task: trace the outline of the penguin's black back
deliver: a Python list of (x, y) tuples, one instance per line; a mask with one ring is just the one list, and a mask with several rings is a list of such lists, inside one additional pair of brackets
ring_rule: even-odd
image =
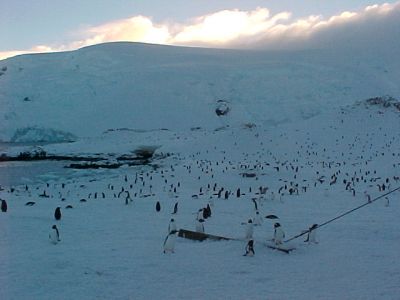
[(161, 209), (161, 206), (159, 201), (157, 201), (156, 206), (156, 210), (158, 213)]
[(6, 200), (1, 200), (1, 211), (3, 212), (7, 212), (7, 204)]
[(57, 207), (55, 210), (54, 216), (56, 220), (60, 220), (61, 218), (61, 212), (60, 207)]

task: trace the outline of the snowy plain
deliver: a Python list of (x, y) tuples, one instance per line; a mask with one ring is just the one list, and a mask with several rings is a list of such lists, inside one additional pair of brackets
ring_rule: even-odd
[[(315, 224), (320, 224), (366, 202), (365, 191), (374, 198), (400, 186), (400, 112), (394, 106), (369, 105), (364, 99), (387, 94), (399, 97), (399, 62), (383, 55), (371, 60), (371, 52), (360, 53), (356, 59), (335, 53), (273, 53), (164, 47), (115, 43), (59, 54), (24, 56), (0, 62), (8, 66), (6, 75), (0, 76), (0, 100), (4, 106), (1, 135), (3, 141), (12, 141), (17, 129), (38, 128), (52, 129), (76, 140), (71, 143), (46, 144), (41, 147), (50, 153), (101, 153), (122, 154), (133, 150), (139, 145), (158, 145), (160, 151), (174, 154), (149, 166), (124, 167), (113, 170), (78, 170), (64, 176), (45, 174), (12, 186), (1, 184), (0, 198), (8, 202), (8, 212), (0, 214), (0, 299), (398, 299), (400, 292), (400, 233), (398, 223), (400, 215), (399, 190), (318, 230), (318, 244), (306, 244), (303, 236), (289, 243), (297, 249), (288, 254), (267, 248), (263, 243), (272, 238), (274, 220), (264, 218), (261, 226), (254, 227), (255, 257), (244, 257), (244, 222), (256, 215), (252, 198), (257, 201), (262, 216), (277, 214), (288, 239)], [(207, 233), (240, 239), (229, 241), (194, 241), (178, 238), (174, 253), (164, 255), (162, 246), (170, 219), (175, 218), (179, 228), (194, 230), (197, 210), (211, 204), (212, 216), (204, 222)], [(216, 116), (215, 111), (218, 99), (228, 100), (231, 110), (227, 116)], [(48, 241), (48, 234), (53, 223), (60, 228), (61, 242), (55, 246)], [(43, 130), (35, 130), (18, 141), (34, 142), (42, 137)], [(222, 188), (230, 192), (228, 199), (218, 198), (217, 192)], [(54, 220), (54, 208), (61, 206), (62, 220)], [(177, 215), (170, 214), (176, 201), (179, 207)], [(126, 193), (121, 190), (128, 191), (133, 201), (126, 204)], [(266, 194), (260, 196), (259, 187), (268, 187)], [(298, 187), (299, 193), (289, 194), (290, 187)], [(161, 202), (161, 212), (155, 212), (156, 201)], [(253, 173), (256, 177), (244, 178), (242, 173)], [(45, 190), (48, 197), (39, 197)]]

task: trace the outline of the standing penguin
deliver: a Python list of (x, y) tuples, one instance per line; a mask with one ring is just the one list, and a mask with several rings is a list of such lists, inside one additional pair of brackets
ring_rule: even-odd
[(252, 200), (254, 204), (255, 211), (258, 211), (258, 205), (256, 200), (254, 199), (252, 199)]
[(275, 223), (274, 226), (274, 239), (273, 239), (276, 245), (281, 245), (283, 241), (284, 237), (285, 239), (285, 234), (281, 227), (280, 223)]
[(205, 232), (204, 227), (204, 220), (202, 219), (198, 219), (196, 223), (196, 232), (204, 233)]
[(166, 238), (165, 238), (163, 246), (163, 251), (164, 253), (171, 252), (169, 253), (174, 253), (174, 249), (176, 240), (176, 233), (179, 231), (175, 230), (171, 230), (173, 231), (170, 231)]
[(168, 232), (170, 232), (174, 230), (176, 231), (177, 229), (175, 220), (172, 218), (170, 221), (168, 228)]
[(159, 212), (160, 212), (161, 208), (160, 202), (158, 201), (157, 200), (156, 207), (156, 211)]
[(56, 225), (53, 225), (49, 235), (49, 239), (51, 243), (56, 244), (61, 241), (58, 229)]
[(319, 243), (316, 240), (316, 230), (318, 226), (318, 224), (313, 224), (309, 229), (309, 231), (306, 239), (305, 242), (312, 243)]
[(7, 204), (6, 200), (1, 200), (1, 211), (3, 212), (7, 212)]
[(247, 225), (246, 224), (245, 238), (248, 239), (248, 240), (253, 238), (254, 225), (251, 219), (249, 219)]
[(250, 239), (252, 240), (249, 240), (246, 246), (245, 251), (246, 251), (244, 255), (242, 256), (254, 256), (255, 252), (254, 251), (254, 240)]
[(224, 199), (227, 200), (229, 197), (229, 191), (225, 191)]
[(61, 211), (60, 207), (58, 207), (55, 209), (54, 216), (56, 220), (60, 220), (61, 218)]
[(254, 219), (254, 225), (259, 226), (263, 225), (262, 224), (262, 218), (259, 212), (260, 211), (256, 211), (256, 213)]
[(210, 203), (209, 205), (208, 203), (206, 208), (208, 213), (208, 217), (211, 217), (212, 213)]
[(173, 209), (173, 213), (171, 214), (176, 214), (178, 211), (178, 202), (176, 202)]
[(198, 210), (196, 220), (199, 220), (204, 218), (204, 208)]

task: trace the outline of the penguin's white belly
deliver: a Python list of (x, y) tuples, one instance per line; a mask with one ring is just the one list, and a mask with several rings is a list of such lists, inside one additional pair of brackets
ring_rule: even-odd
[(51, 243), (56, 244), (59, 242), (59, 238), (56, 231), (54, 230), (52, 230), (49, 235), (49, 239)]
[(254, 219), (254, 221), (255, 225), (260, 226), (262, 225), (262, 218), (260, 216), (256, 216)]
[(309, 242), (311, 242), (315, 243), (316, 241), (316, 230), (312, 230), (309, 234)]
[(202, 223), (198, 222), (197, 224), (196, 222), (196, 231), (202, 233), (204, 233), (204, 227)]
[(176, 235), (174, 233), (173, 235), (169, 235), (166, 240), (164, 244), (164, 251), (166, 251), (173, 252), (174, 250), (175, 243), (176, 239)]
[(275, 234), (274, 239), (276, 243), (282, 243), (283, 239), (284, 239), (285, 235), (283, 231), (284, 230), (278, 229), (275, 232)]
[(246, 229), (246, 231), (245, 235), (246, 239), (251, 239), (253, 236), (253, 228), (252, 224), (251, 226), (248, 225)]
[(169, 226), (169, 232), (171, 232), (173, 230), (177, 230), (176, 223), (171, 223)]

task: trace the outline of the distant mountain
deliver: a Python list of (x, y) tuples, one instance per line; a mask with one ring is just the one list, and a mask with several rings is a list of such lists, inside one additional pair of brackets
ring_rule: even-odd
[(312, 117), (328, 108), (351, 104), (357, 101), (383, 95), (389, 95), (400, 99), (400, 62), (393, 47), (374, 47), (373, 51), (367, 48), (363, 50), (321, 50), (286, 52), (238, 50), (225, 50), (177, 47), (122, 42), (96, 45), (69, 52), (42, 54), (23, 55), (0, 61), (0, 141), (70, 140), (81, 137), (99, 136), (104, 131), (125, 128), (137, 130), (169, 129), (176, 130), (188, 130), (198, 127), (212, 129), (227, 125), (256, 124), (275, 124)]

